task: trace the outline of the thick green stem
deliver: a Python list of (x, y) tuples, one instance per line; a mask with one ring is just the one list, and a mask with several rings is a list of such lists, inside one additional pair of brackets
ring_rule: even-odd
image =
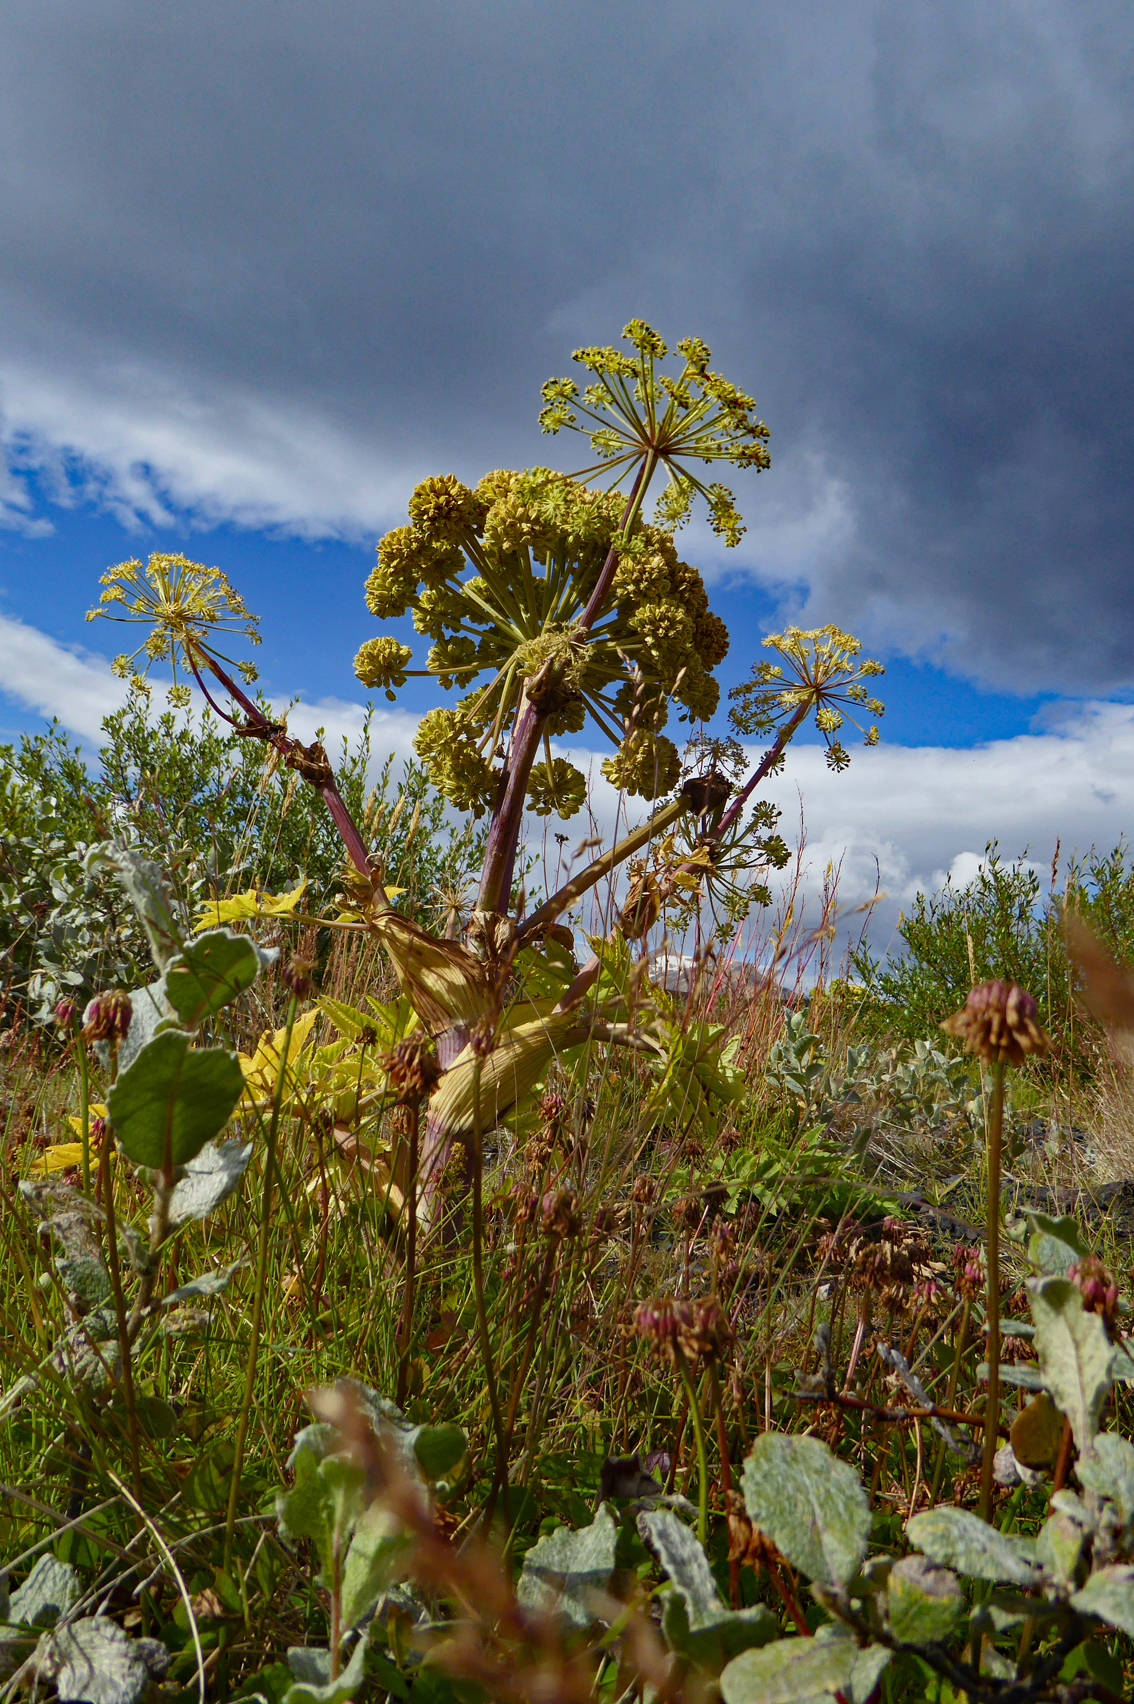
[(980, 1517), (987, 1522), (991, 1515), (994, 1458), (998, 1447), (1000, 1346), (1000, 1276), (999, 1263), (1000, 1195), (1005, 1065), (1001, 1061), (992, 1065), (993, 1088), (989, 1108), (987, 1132), (988, 1175), (987, 1184), (987, 1346), (988, 1382), (984, 1447), (980, 1494)]
[(401, 1351), (396, 1400), (399, 1406), (404, 1404), (408, 1382), (413, 1321), (416, 1253), (419, 1104), (415, 1103), (408, 1109), (410, 1120), (408, 1168), (405, 1195), (407, 1218), (407, 1245), (401, 1330)]
[(686, 1359), (679, 1345), (674, 1342), (673, 1349), (675, 1361), (688, 1399), (689, 1411), (693, 1426), (698, 1463), (699, 1483), (699, 1493), (698, 1536), (703, 1546), (708, 1543), (708, 1513), (709, 1479), (708, 1457), (706, 1437), (691, 1373)]
[(239, 1419), (226, 1519), (223, 1568), (227, 1575), (231, 1570), (232, 1550), (243, 1460), (253, 1399), (269, 1257), (272, 1189), (276, 1144), (292, 1037), (299, 1001), (293, 995), (289, 1002), (282, 1051), (279, 1059), (267, 1142), (261, 1202), (258, 1254), (249, 1351), (244, 1393)]

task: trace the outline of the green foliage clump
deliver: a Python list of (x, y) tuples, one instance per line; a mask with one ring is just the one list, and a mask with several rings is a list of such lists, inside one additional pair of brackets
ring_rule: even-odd
[(882, 962), (861, 946), (851, 956), (868, 996), (870, 1023), (912, 1041), (932, 1034), (939, 1021), (962, 1006), (970, 988), (990, 978), (1014, 982), (1034, 993), (1044, 1026), (1061, 1040), (1073, 1029), (1074, 992), (1062, 939), (1062, 917), (1065, 906), (1077, 910), (1120, 960), (1134, 951), (1134, 867), (1125, 841), (1103, 856), (1094, 852), (1068, 865), (1062, 890), (1056, 888), (1056, 871), (1046, 885), (1026, 855), (1008, 863), (992, 842), (973, 880), (960, 886), (949, 883), (935, 894), (919, 893), (897, 928), (903, 949)]

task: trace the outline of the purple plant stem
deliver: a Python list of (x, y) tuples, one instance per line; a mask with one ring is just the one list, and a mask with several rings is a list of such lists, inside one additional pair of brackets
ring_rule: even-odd
[[(550, 712), (538, 708), (525, 699), (512, 733), (500, 799), (493, 813), (486, 845), (484, 869), (477, 902), (478, 911), (504, 912), (510, 897), (528, 782)], [(617, 567), (618, 553), (614, 544), (609, 549), (593, 591), (575, 625), (578, 630), (588, 631), (604, 605)], [(630, 524), (655, 465), (652, 457), (644, 458), (637, 471), (620, 521), (620, 533)]]
[[(236, 683), (223, 667), (208, 653), (202, 650), (199, 654), (200, 659), (247, 715), (250, 725), (245, 732), (269, 743), (287, 759), (292, 752), (304, 750), (301, 743), (285, 734), (265, 717), (262, 710)], [(365, 842), (332, 776), (329, 781), (312, 783), (323, 799), (352, 861), (361, 874), (370, 880), (373, 873)], [(215, 704), (201, 677), (194, 654), (189, 650), (188, 657), (193, 673), (207, 700), (216, 713), (231, 724), (233, 719)]]
[(774, 743), (724, 814), (714, 833), (714, 838), (720, 839), (731, 829), (741, 814), (748, 799), (754, 790), (767, 775), (776, 763), (811, 707), (808, 702), (800, 705), (788, 722), (784, 724)]

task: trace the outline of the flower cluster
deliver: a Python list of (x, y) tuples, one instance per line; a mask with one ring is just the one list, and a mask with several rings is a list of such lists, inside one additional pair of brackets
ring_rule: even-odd
[(784, 633), (769, 635), (762, 643), (780, 654), (781, 662), (762, 661), (754, 666), (751, 679), (729, 692), (734, 705), (729, 718), (737, 735), (765, 734), (803, 713), (814, 713), (814, 721), (826, 744), (828, 765), (835, 770), (844, 769), (851, 759), (836, 736), (848, 720), (863, 733), (865, 746), (878, 744), (879, 734), (876, 721), (863, 728), (861, 714), (876, 718), (884, 714), (884, 705), (870, 694), (866, 681), (885, 672), (882, 664), (870, 659), (859, 660), (860, 641), (831, 624), (810, 631), (791, 626)]
[(412, 649), (391, 637), (383, 636), (366, 641), (360, 648), (354, 660), (355, 675), (367, 686), (384, 688), (387, 699), (393, 701), (396, 695), (394, 689), (403, 686), (406, 680), (406, 666), (412, 658)]
[(660, 374), (657, 364), (667, 356), (667, 345), (645, 321), (631, 320), (622, 335), (637, 353), (599, 346), (576, 349), (572, 358), (594, 376), (582, 392), (571, 378), (551, 379), (543, 386), (542, 430), (554, 434), (566, 427), (588, 434), (597, 462), (582, 472), (610, 471), (617, 481), (643, 459), (665, 468), (670, 480), (657, 505), (658, 520), (671, 529), (687, 520), (694, 494), (706, 499), (712, 529), (730, 545), (737, 543), (744, 529), (730, 490), (718, 483), (706, 485), (690, 472), (688, 462), (723, 462), (759, 471), (769, 467), (768, 429), (756, 415), (754, 400), (710, 367), (711, 351), (699, 338), (685, 338), (676, 347), (685, 364), (678, 374)]
[(86, 1008), (81, 1035), (84, 1042), (105, 1041), (117, 1043), (124, 1039), (129, 1030), (132, 1018), (132, 1003), (128, 993), (117, 990), (95, 995)]
[[(365, 584), (366, 604), (380, 621), (411, 613), (416, 629), (432, 641), (425, 672), (465, 694), (456, 707), (430, 713), (414, 742), (434, 784), (454, 805), (480, 815), (493, 799), (498, 775), (493, 768), (523, 701), (543, 712), (548, 741), (582, 731), (589, 718), (619, 750), (604, 768), (617, 786), (650, 800), (670, 791), (681, 772), (676, 746), (660, 734), (674, 702), (682, 719), (702, 720), (715, 714), (720, 692), (712, 672), (728, 652), (728, 629), (711, 610), (699, 571), (679, 558), (670, 532), (637, 519), (623, 528), (623, 500), (544, 468), (494, 471), (472, 489), (450, 475), (423, 480), (409, 499), (410, 524), (396, 528), (379, 542), (377, 564)], [(530, 804), (540, 815), (572, 816), (585, 801), (585, 777), (547, 746), (527, 788)], [(411, 651), (388, 635), (365, 642), (354, 663), (359, 678), (392, 694), (406, 679)], [(587, 608), (611, 549), (615, 570), (596, 610)]]
[(968, 1051), (988, 1063), (1020, 1065), (1029, 1054), (1046, 1052), (1051, 1042), (1037, 1021), (1038, 1009), (1034, 998), (1019, 985), (994, 980), (980, 984), (971, 990), (963, 1007), (940, 1024), (941, 1029), (962, 1039)]
[(192, 667), (195, 657), (212, 655), (237, 667), (247, 682), (257, 678), (253, 664), (230, 658), (216, 648), (214, 636), (239, 631), (255, 646), (260, 643), (256, 620), (221, 570), (191, 561), (181, 554), (153, 553), (146, 564), (135, 558), (121, 563), (101, 575), (103, 590), (97, 606), (86, 614), (89, 621), (98, 617), (147, 626), (149, 636), (132, 652), (116, 656), (111, 667), (120, 677), (142, 679), (153, 662), (169, 662), (174, 678), (174, 703), (184, 703), (187, 688), (177, 685), (177, 662), (185, 659)]
[(640, 1303), (635, 1311), (634, 1322), (637, 1333), (647, 1340), (656, 1353), (673, 1357), (679, 1354), (694, 1368), (703, 1357), (707, 1361), (725, 1357), (731, 1345), (732, 1333), (727, 1320), (715, 1298), (707, 1297), (691, 1300), (660, 1298)]
[(1097, 1256), (1089, 1255), (1071, 1266), (1066, 1276), (1076, 1285), (1082, 1295), (1084, 1310), (1102, 1315), (1109, 1332), (1113, 1333), (1116, 1326), (1119, 1296), (1118, 1286), (1113, 1274)]

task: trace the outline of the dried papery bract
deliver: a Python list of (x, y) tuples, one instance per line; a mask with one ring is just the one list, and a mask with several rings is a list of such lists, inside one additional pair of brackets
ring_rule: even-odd
[(1033, 997), (1019, 985), (993, 980), (981, 984), (971, 990), (963, 1007), (940, 1024), (942, 1030), (963, 1040), (967, 1050), (986, 1063), (1022, 1065), (1029, 1056), (1045, 1053), (1050, 1046), (1050, 1039), (1038, 1023), (1038, 1007)]

